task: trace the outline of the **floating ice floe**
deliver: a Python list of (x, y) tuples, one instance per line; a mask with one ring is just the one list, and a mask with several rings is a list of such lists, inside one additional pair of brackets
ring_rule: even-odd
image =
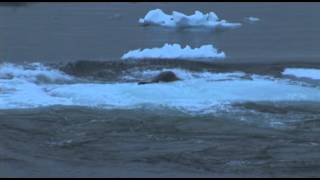
[(225, 20), (219, 20), (218, 16), (213, 12), (212, 12), (205, 14), (199, 11), (195, 11), (194, 15), (189, 15), (189, 16), (179, 12), (175, 11), (172, 12), (172, 16), (165, 13), (160, 9), (155, 9), (150, 11), (146, 14), (144, 18), (139, 18), (139, 23), (142, 25), (156, 25), (168, 27), (198, 27), (219, 28), (223, 29), (228, 28), (235, 28), (241, 26), (241, 23), (232, 23), (228, 22)]
[(308, 78), (318, 80), (320, 80), (320, 69), (316, 69), (300, 68), (287, 68), (281, 73), (284, 75), (289, 75), (294, 76), (300, 78)]
[(144, 50), (138, 49), (130, 51), (122, 56), (121, 59), (125, 60), (128, 59), (190, 59), (196, 60), (209, 59), (216, 59), (220, 60), (225, 58), (226, 56), (224, 52), (218, 52), (218, 50), (211, 45), (204, 45), (199, 48), (192, 48), (188, 45), (184, 48), (180, 47), (182, 46), (178, 44), (166, 44), (162, 47), (160, 48), (142, 49)]
[(251, 22), (255, 22), (260, 21), (260, 19), (256, 17), (246, 17), (245, 20)]

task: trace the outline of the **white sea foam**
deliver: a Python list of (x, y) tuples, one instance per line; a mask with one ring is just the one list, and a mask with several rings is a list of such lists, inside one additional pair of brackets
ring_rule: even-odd
[[(299, 101), (303, 100), (312, 101), (320, 101), (320, 88), (306, 87), (297, 84), (293, 84), (286, 80), (277, 80), (256, 75), (252, 76), (252, 80), (243, 78), (245, 74), (240, 72), (221, 73), (201, 72), (192, 72), (180, 69), (165, 69), (173, 71), (184, 80), (170, 83), (164, 83), (141, 85), (134, 83), (117, 83), (97, 84), (93, 83), (89, 84), (82, 83), (66, 84), (37, 84), (32, 81), (26, 80), (24, 76), (12, 79), (0, 79), (0, 109), (21, 108), (25, 108), (55, 105), (76, 105), (97, 107), (110, 108), (134, 108), (146, 105), (150, 106), (164, 106), (178, 109), (189, 112), (210, 112), (216, 108), (229, 103), (248, 101)], [(150, 71), (140, 72), (145, 76), (151, 76), (161, 71)]]
[(181, 12), (173, 11), (171, 15), (169, 15), (165, 13), (160, 9), (153, 9), (155, 10), (150, 10), (145, 16), (144, 18), (139, 18), (139, 23), (143, 25), (156, 25), (168, 27), (206, 27), (214, 29), (219, 28), (225, 29), (226, 28), (233, 28), (241, 26), (241, 23), (230, 23), (225, 20), (219, 20), (218, 16), (213, 12), (212, 12), (205, 14), (199, 11), (195, 11), (194, 15), (189, 15), (189, 16), (182, 13)]
[(8, 63), (3, 63), (1, 64), (0, 65), (0, 79), (3, 78), (9, 79), (14, 78), (23, 79), (29, 81), (35, 82), (44, 81), (48, 82), (72, 80), (74, 78), (60, 71), (53, 69), (50, 68), (39, 63), (34, 63), (26, 65), (19, 65)]
[(181, 45), (177, 44), (166, 44), (162, 47), (160, 48), (142, 49), (144, 50), (139, 49), (130, 51), (123, 55), (121, 59), (125, 60), (128, 59), (190, 59), (197, 60), (210, 59), (221, 60), (225, 58), (226, 56), (224, 52), (218, 52), (218, 50), (211, 45), (204, 45), (198, 48), (192, 48), (189, 46), (184, 47), (186, 48), (182, 48)]
[(72, 105), (67, 98), (60, 98), (49, 96), (46, 92), (44, 87), (28, 81), (20, 79), (14, 79), (10, 80), (6, 79), (0, 79), (0, 86), (6, 90), (3, 93), (0, 88), (0, 109), (23, 108), (27, 108), (44, 106), (48, 106), (56, 104)]
[(320, 69), (316, 69), (302, 68), (287, 68), (281, 73), (284, 75), (289, 75), (294, 76), (300, 78), (308, 78), (318, 80), (320, 80)]

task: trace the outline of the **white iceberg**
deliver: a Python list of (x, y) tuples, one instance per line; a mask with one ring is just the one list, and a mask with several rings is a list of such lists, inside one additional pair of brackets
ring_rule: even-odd
[(281, 73), (284, 75), (289, 75), (294, 76), (300, 78), (308, 78), (316, 80), (320, 80), (320, 69), (316, 69), (302, 68), (287, 68)]
[(160, 9), (155, 9), (150, 11), (146, 14), (144, 18), (139, 18), (139, 23), (143, 25), (156, 25), (168, 27), (207, 27), (216, 29), (217, 28), (223, 28), (221, 29), (229, 28), (233, 28), (241, 26), (241, 23), (230, 23), (225, 20), (219, 20), (218, 16), (213, 12), (212, 12), (205, 14), (199, 11), (195, 11), (194, 15), (189, 15), (189, 16), (179, 12), (175, 11), (172, 12), (172, 16), (165, 13)]
[(129, 59), (184, 59), (188, 60), (195, 59), (199, 60), (208, 59), (218, 59), (220, 60), (225, 58), (226, 56), (224, 52), (220, 52), (211, 45), (204, 45), (199, 48), (194, 48), (194, 49), (187, 45), (185, 48), (182, 48), (181, 45), (177, 44), (166, 44), (162, 47), (160, 48), (142, 49), (144, 50), (139, 49), (130, 51), (125, 54), (120, 58), (124, 60)]

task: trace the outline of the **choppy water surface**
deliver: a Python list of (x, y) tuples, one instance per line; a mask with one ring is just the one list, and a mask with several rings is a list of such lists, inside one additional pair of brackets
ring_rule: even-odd
[[(29, 3), (15, 4), (7, 3), (0, 6), (0, 154), (0, 177), (319, 177), (320, 167), (320, 142), (318, 133), (320, 129), (320, 92), (319, 69), (317, 45), (320, 41), (317, 35), (320, 25), (316, 20), (320, 16), (318, 3), (135, 3)], [(203, 30), (176, 30), (157, 27), (140, 27), (137, 22), (149, 9), (160, 8), (168, 12), (174, 10), (191, 13), (195, 10), (216, 12), (219, 17), (244, 24), (240, 28), (218, 32)], [(165, 43), (176, 43), (198, 46), (211, 43), (226, 53), (226, 59), (221, 61), (176, 60), (150, 59), (131, 61), (120, 60), (121, 55), (132, 49), (161, 46)], [(165, 70), (173, 71), (182, 80), (177, 82), (140, 85), (136, 83), (150, 78)], [(244, 22), (244, 17), (258, 17), (260, 21), (253, 23)]]

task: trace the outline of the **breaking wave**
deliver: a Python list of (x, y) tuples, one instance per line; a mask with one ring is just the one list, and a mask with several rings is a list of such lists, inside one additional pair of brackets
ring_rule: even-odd
[[(72, 105), (108, 108), (135, 108), (143, 106), (152, 107), (169, 107), (184, 111), (196, 113), (198, 112), (207, 113), (226, 105), (240, 102), (273, 101), (320, 101), (320, 91), (319, 87), (310, 87), (288, 80), (259, 75), (249, 74), (239, 71), (222, 73), (205, 71), (198, 72), (177, 68), (165, 68), (157, 70), (147, 70), (131, 72), (121, 78), (136, 79), (143, 79), (151, 77), (165, 70), (171, 70), (184, 80), (170, 83), (162, 83), (143, 85), (139, 85), (135, 82), (119, 82), (99, 83), (95, 82), (83, 83), (83, 81), (73, 81), (70, 83), (57, 83), (62, 80), (67, 81), (73, 80), (78, 78), (40, 64), (21, 65), (7, 64), (2, 64), (0, 70), (0, 109), (22, 108), (26, 108), (57, 105)], [(50, 80), (47, 84), (44, 81), (38, 82), (39, 76), (43, 76)]]

